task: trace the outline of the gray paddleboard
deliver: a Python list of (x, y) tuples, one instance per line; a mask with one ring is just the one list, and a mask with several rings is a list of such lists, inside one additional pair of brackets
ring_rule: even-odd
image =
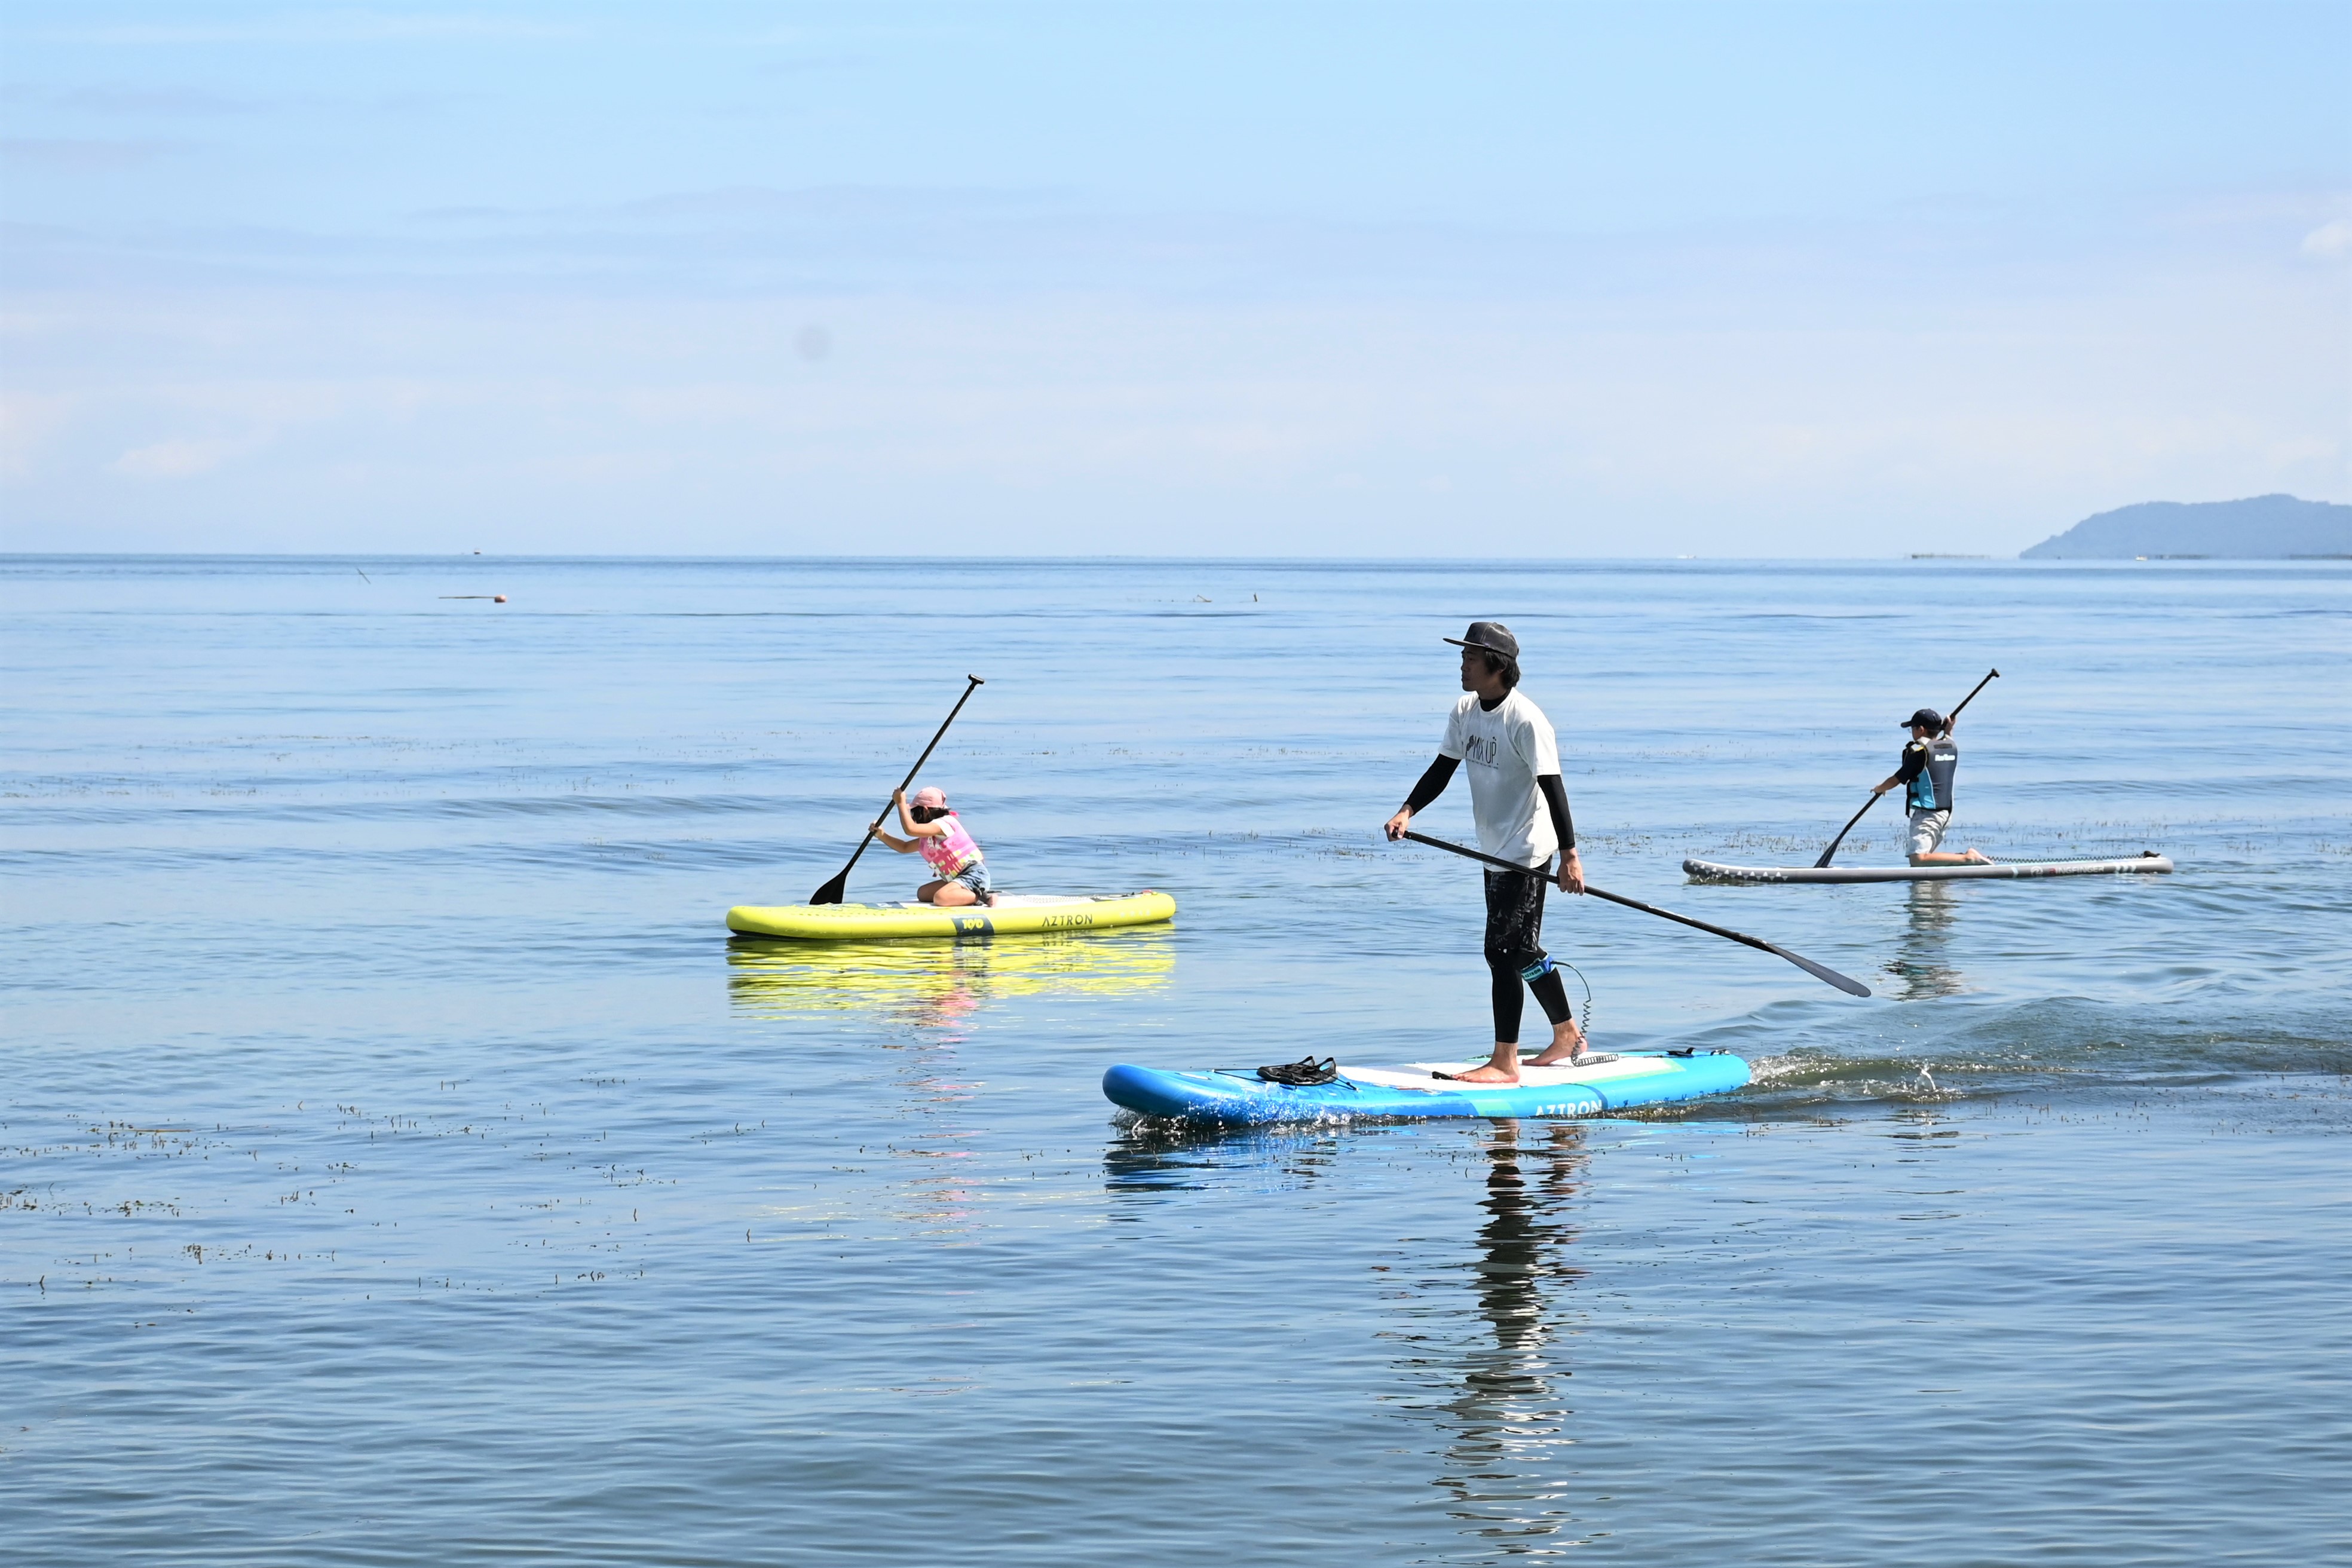
[(1694, 858), (1683, 862), (1684, 872), (1695, 881), (1751, 883), (1853, 883), (1976, 879), (2011, 879), (2068, 876), (2169, 873), (2177, 868), (2169, 858), (2146, 851), (2141, 856), (2128, 858), (2010, 862), (1984, 865), (1800, 868), (1763, 868), (1734, 866)]

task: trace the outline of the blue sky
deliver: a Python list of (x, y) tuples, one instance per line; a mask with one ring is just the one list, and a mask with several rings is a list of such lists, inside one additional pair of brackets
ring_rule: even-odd
[(2014, 551), (2108, 506), (2271, 492), (2352, 500), (2352, 12), (2342, 4), (1734, 5), (261, 5), (11, 1), (1, 62), (1, 540), (9, 548), (1374, 554), (1835, 555)]

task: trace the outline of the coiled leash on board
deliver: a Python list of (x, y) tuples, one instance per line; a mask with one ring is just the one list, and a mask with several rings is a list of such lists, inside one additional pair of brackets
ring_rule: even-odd
[(1593, 996), (1589, 981), (1575, 965), (1556, 959), (1551, 961), (1555, 967), (1564, 967), (1576, 973), (1584, 990), (1584, 1001), (1580, 1033), (1589, 1050), (1591, 1041), (1591, 1017), (1593, 1007)]
[(1519, 971), (1522, 979), (1532, 984), (1544, 975), (1559, 968), (1566, 968), (1576, 973), (1584, 989), (1585, 995), (1582, 1018), (1579, 1026), (1580, 1034), (1589, 1047), (1591, 1036), (1591, 1020), (1593, 1004), (1592, 993), (1589, 981), (1575, 965), (1545, 955)]

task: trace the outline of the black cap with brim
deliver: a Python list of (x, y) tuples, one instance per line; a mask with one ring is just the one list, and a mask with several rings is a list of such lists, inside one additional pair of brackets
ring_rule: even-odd
[(1918, 710), (1899, 726), (1906, 728), (1927, 728), (1933, 731), (1939, 731), (1944, 726), (1944, 721), (1941, 715), (1932, 709), (1922, 708)]
[(1519, 647), (1514, 635), (1502, 623), (1477, 621), (1470, 624), (1463, 639), (1446, 638), (1442, 640), (1454, 646), (1477, 648), (1516, 662), (1519, 653)]

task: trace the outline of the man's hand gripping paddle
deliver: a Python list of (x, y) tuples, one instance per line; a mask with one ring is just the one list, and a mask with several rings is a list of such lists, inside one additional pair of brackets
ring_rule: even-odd
[[(1843, 992), (1865, 998), (1874, 994), (1867, 986), (1845, 975), (1764, 940), (1727, 929), (1598, 889), (1587, 881), (1584, 894), (1731, 940), (1783, 959)], [(1412, 841), (1449, 851), (1499, 868), (1549, 880), (1547, 869), (1527, 868), (1446, 841), (1407, 830), (1402, 837)]]
[[(1881, 796), (1874, 793), (1831, 842), (1815, 863), (1815, 868), (1827, 868), (1843, 838)], [(1961, 711), (1990, 681), (2000, 675), (1998, 668), (1993, 668), (1945, 720), (1947, 731)]]
[[(884, 814), (876, 819), (843, 869), (812, 895), (809, 903), (817, 905), (843, 902), (847, 877), (889, 813), (887, 805)], [(910, 784), (974, 690), (984, 682), (982, 677), (968, 676), (968, 687), (898, 788), (901, 793)]]

